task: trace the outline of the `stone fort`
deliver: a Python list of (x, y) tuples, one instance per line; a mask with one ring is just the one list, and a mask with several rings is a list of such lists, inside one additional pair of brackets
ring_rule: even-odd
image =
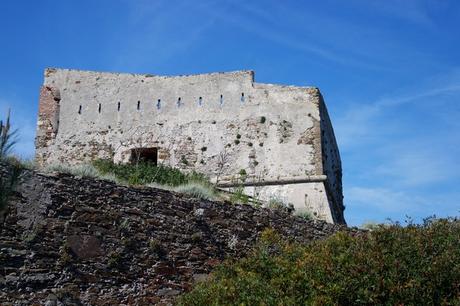
[(242, 185), (245, 193), (264, 202), (274, 197), (293, 204), (297, 212), (310, 212), (315, 218), (334, 223), (344, 223), (341, 161), (331, 122), (319, 88), (290, 86), (256, 83), (253, 71), (242, 71), (180, 76), (161, 76), (145, 74), (113, 73), (47, 68), (40, 95), (36, 142), (36, 161), (40, 167), (61, 163), (70, 165), (89, 162), (97, 158), (110, 159), (117, 163), (126, 163), (141, 159), (157, 164), (163, 164), (189, 171), (193, 170), (206, 174), (220, 188), (229, 189)]

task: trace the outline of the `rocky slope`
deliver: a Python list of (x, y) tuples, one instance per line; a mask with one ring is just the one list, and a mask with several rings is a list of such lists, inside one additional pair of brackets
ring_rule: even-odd
[[(204, 279), (217, 264), (229, 256), (243, 256), (252, 246), (263, 229), (271, 226), (286, 237), (304, 242), (325, 237), (345, 227), (319, 222), (307, 221), (280, 211), (195, 199), (172, 192), (151, 188), (132, 188), (121, 186), (105, 181), (73, 177), (63, 174), (48, 176), (30, 171), (25, 171), (16, 193), (12, 198), (5, 216), (0, 224), (0, 305), (135, 305), (168, 304), (179, 294), (190, 289), (194, 282)], [(4, 176), (8, 170), (4, 165), (0, 167), (0, 175)]]

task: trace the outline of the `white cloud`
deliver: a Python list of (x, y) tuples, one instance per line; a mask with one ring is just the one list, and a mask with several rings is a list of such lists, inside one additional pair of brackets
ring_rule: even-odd
[[(451, 73), (446, 73), (445, 75), (420, 82), (417, 87), (408, 92), (390, 97), (384, 97), (376, 100), (370, 103), (353, 103), (344, 111), (343, 115), (338, 117), (334, 125), (339, 144), (342, 149), (346, 150), (368, 144), (377, 138), (386, 139), (384, 136), (390, 136), (401, 131), (398, 123), (392, 123), (387, 120), (389, 114), (398, 114), (398, 108), (400, 110), (410, 104), (416, 109), (421, 104), (430, 98), (430, 103), (429, 107), (433, 113), (439, 113), (440, 105), (445, 102), (439, 97), (446, 96), (451, 96), (460, 97), (460, 76), (459, 69), (452, 69)], [(458, 124), (458, 119), (453, 121)]]
[(424, 218), (434, 215), (439, 217), (458, 216), (460, 212), (458, 200), (460, 196), (459, 192), (444, 192), (441, 194), (428, 193), (424, 194), (419, 192), (415, 196), (410, 192), (397, 189), (356, 186), (355, 186), (346, 189), (345, 198), (345, 203), (347, 207), (346, 216), (351, 212), (351, 216), (346, 218), (350, 225), (359, 225), (368, 220), (383, 222), (388, 218), (395, 220), (403, 221), (406, 216), (414, 219), (414, 221), (419, 222)]
[(441, 146), (431, 147), (428, 142), (423, 142), (423, 138), (412, 142), (405, 143), (401, 142), (394, 145), (389, 145), (381, 150), (384, 154), (381, 158), (381, 164), (376, 167), (374, 173), (392, 182), (392, 185), (399, 185), (408, 187), (425, 186), (432, 184), (442, 183), (454, 179), (459, 178), (459, 168), (453, 155), (451, 154), (445, 154), (446, 150)]
[(387, 0), (383, 1), (357, 1), (361, 4), (367, 5), (385, 15), (395, 17), (401, 20), (404, 20), (428, 28), (432, 28), (436, 25), (430, 15), (432, 11), (440, 7), (443, 1), (429, 0)]
[[(382, 35), (370, 34), (370, 30), (349, 23), (339, 22), (327, 15), (318, 16), (319, 11), (299, 10), (291, 4), (278, 2), (265, 3), (261, 5), (238, 1), (228, 1), (226, 6), (216, 2), (214, 6), (209, 6), (205, 12), (209, 16), (225, 22), (239, 29), (284, 47), (313, 55), (334, 63), (344, 65), (376, 70), (390, 70), (387, 65), (375, 64), (375, 57), (370, 57), (368, 52), (364, 52), (354, 44), (349, 43), (351, 33), (366, 32), (366, 37), (378, 37)], [(362, 42), (362, 37), (355, 36), (356, 41)], [(334, 40), (329, 39), (334, 32)], [(370, 43), (368, 47), (376, 45), (374, 43)], [(337, 35), (337, 31), (344, 35)], [(379, 41), (380, 47), (384, 43)]]
[(400, 191), (394, 191), (389, 189), (381, 188), (357, 187), (352, 187), (347, 189), (345, 197), (347, 205), (350, 206), (365, 207), (370, 210), (375, 209), (381, 212), (391, 213), (392, 212), (398, 212), (412, 210), (416, 207), (425, 204), (421, 198), (415, 199)]
[(152, 5), (151, 1), (140, 1), (136, 2), (129, 2), (126, 9), (129, 10), (129, 19), (126, 25), (129, 36), (123, 36), (121, 41), (117, 36), (113, 42), (118, 51), (114, 56), (114, 70), (118, 70), (117, 66), (135, 70), (144, 69), (145, 65), (152, 66), (157, 66), (169, 60), (173, 60), (180, 53), (185, 52), (199, 41), (204, 35), (206, 31), (212, 27), (215, 22), (215, 18), (203, 18), (203, 11), (206, 11), (209, 3), (205, 1), (196, 2), (184, 1), (176, 1), (172, 4), (163, 0)]

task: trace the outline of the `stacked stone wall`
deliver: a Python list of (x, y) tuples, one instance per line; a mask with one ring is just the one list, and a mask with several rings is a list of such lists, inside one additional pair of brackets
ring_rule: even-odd
[[(172, 192), (150, 188), (130, 188), (116, 185), (106, 181), (78, 178), (63, 174), (51, 176), (25, 171), (15, 194), (11, 199), (6, 217), (0, 226), (0, 305), (55, 305), (59, 302), (68, 305), (147, 305), (171, 301), (177, 295), (190, 289), (195, 282), (205, 279), (215, 266), (225, 258), (245, 256), (265, 228), (272, 228), (288, 239), (305, 242), (326, 237), (345, 227), (320, 221), (307, 221), (283, 212), (243, 205), (235, 205), (196, 199)], [(7, 169), (2, 165), (0, 171), (1, 176), (7, 175)]]

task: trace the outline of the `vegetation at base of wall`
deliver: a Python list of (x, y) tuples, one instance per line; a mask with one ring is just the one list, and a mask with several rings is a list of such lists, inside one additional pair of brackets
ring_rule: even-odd
[(100, 174), (96, 168), (90, 164), (86, 164), (78, 165), (71, 166), (63, 164), (53, 164), (48, 166), (43, 170), (46, 172), (54, 172), (70, 174), (76, 176), (90, 178), (102, 178)]
[(180, 185), (174, 188), (173, 190), (179, 193), (181, 193), (189, 195), (193, 197), (203, 199), (210, 200), (214, 200), (218, 197), (217, 196), (215, 189), (208, 184), (204, 184), (197, 182), (193, 182), (181, 185)]
[(409, 224), (406, 228), (396, 224), (367, 232), (355, 237), (343, 232), (338, 233), (323, 241), (317, 241), (307, 245), (288, 242), (282, 239), (271, 230), (266, 230), (260, 242), (248, 257), (237, 261), (228, 261), (216, 269), (209, 281), (198, 284), (191, 292), (179, 298), (178, 305), (460, 305), (460, 221), (456, 219), (431, 219), (420, 225)]
[(141, 163), (133, 165), (129, 164), (116, 164), (109, 160), (96, 160), (92, 164), (101, 175), (110, 175), (120, 181), (132, 185), (145, 185), (153, 183), (170, 186), (178, 186), (193, 182), (201, 182), (204, 184), (209, 184), (209, 182), (205, 175), (193, 171), (189, 173), (184, 173), (177, 168), (161, 165), (156, 166), (150, 163)]
[(235, 187), (233, 190), (231, 190), (232, 193), (229, 199), (233, 204), (248, 204), (249, 202), (249, 196), (244, 193), (244, 189), (243, 185)]
[(293, 204), (286, 201), (279, 197), (271, 197), (267, 202), (267, 203), (266, 207), (271, 209), (276, 210), (284, 211), (289, 213), (293, 213), (295, 209), (294, 208)]
[(45, 168), (45, 172), (52, 172), (65, 173), (80, 177), (95, 178), (114, 182), (118, 184), (141, 185), (183, 193), (197, 198), (214, 200), (218, 198), (217, 192), (205, 176), (196, 172), (184, 173), (178, 169), (166, 166), (157, 166), (147, 163), (141, 163), (134, 165), (128, 164), (118, 165), (109, 160), (96, 160), (91, 164), (87, 164), (70, 166), (61, 164), (57, 165), (52, 165)]
[(305, 220), (310, 220), (314, 219), (312, 214), (310, 212), (306, 211), (304, 212), (299, 212), (294, 214), (299, 217), (300, 217)]

